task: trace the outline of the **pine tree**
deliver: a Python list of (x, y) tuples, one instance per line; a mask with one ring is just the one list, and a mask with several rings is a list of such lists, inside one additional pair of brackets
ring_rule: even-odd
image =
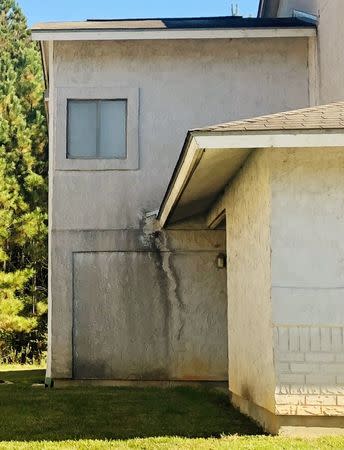
[(47, 247), (47, 137), (43, 98), (44, 88), (40, 56), (36, 44), (31, 41), (26, 21), (15, 0), (0, 0), (0, 349), (3, 358), (9, 347), (20, 348), (30, 346), (31, 341), (39, 342), (43, 340), (46, 319)]

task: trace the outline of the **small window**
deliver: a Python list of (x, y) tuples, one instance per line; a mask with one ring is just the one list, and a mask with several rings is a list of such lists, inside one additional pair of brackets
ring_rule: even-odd
[(68, 100), (67, 107), (67, 158), (72, 159), (125, 159), (127, 155), (127, 100)]

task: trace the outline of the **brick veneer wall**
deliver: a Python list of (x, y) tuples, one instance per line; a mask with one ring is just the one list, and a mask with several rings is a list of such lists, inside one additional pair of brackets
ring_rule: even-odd
[(274, 331), (274, 355), (277, 385), (275, 394), (276, 406), (276, 415), (301, 415), (344, 416), (344, 327), (275, 326)]

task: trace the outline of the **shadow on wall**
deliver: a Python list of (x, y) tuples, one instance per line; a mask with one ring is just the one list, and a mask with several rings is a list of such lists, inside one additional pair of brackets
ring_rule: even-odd
[(14, 385), (0, 385), (0, 400), (1, 410), (7, 412), (1, 416), (0, 427), (0, 441), (60, 441), (72, 439), (124, 439), (165, 436), (194, 437), (219, 437), (223, 435), (247, 435), (260, 434), (261, 430), (246, 417), (230, 406), (227, 393), (208, 389), (196, 389), (183, 387), (162, 389), (156, 388), (105, 388), (77, 387), (61, 389), (47, 389), (30, 386), (44, 379), (44, 371), (38, 370), (0, 372), (0, 379), (14, 382)]

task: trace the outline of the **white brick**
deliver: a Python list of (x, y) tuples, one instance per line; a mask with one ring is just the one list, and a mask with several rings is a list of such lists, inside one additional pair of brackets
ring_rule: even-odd
[(306, 375), (306, 384), (317, 385), (315, 384), (324, 385), (335, 385), (336, 383), (335, 377), (334, 375), (322, 374), (316, 373), (318, 374), (310, 374)]
[(336, 356), (336, 361), (339, 362), (344, 362), (344, 353), (337, 353)]
[(288, 351), (289, 347), (289, 329), (285, 327), (279, 327), (278, 330), (278, 346), (279, 350), (284, 351)]
[(337, 399), (337, 404), (340, 406), (344, 406), (344, 396), (338, 396)]
[(280, 374), (279, 377), (280, 382), (283, 383), (290, 384), (288, 383), (295, 384), (304, 384), (305, 382), (305, 376), (302, 374)]
[(299, 415), (310, 415), (310, 416), (314, 415), (318, 416), (322, 414), (321, 406), (312, 405), (309, 405), (305, 406), (297, 406), (297, 409), (296, 414)]
[(290, 386), (288, 385), (278, 385), (280, 386), (276, 386), (275, 390), (275, 394), (284, 394), (282, 395), (290, 394)]
[(335, 360), (335, 355), (336, 354), (332, 353), (311, 352), (305, 355), (305, 358), (306, 362), (323, 362), (325, 363), (330, 362), (334, 362)]
[(278, 360), (282, 362), (303, 362), (305, 359), (304, 353), (290, 352), (279, 352), (277, 355)]
[(307, 395), (306, 398), (306, 404), (309, 405), (316, 405), (335, 406), (336, 404), (336, 400), (337, 400), (335, 395), (330, 396), (322, 395)]
[(293, 405), (276, 405), (275, 410), (276, 414), (279, 415), (296, 415), (297, 410), (297, 406)]
[(344, 374), (342, 375), (337, 375), (336, 380), (336, 381), (338, 385), (344, 385)]
[(277, 404), (280, 405), (306, 405), (306, 400), (305, 402), (306, 397), (303, 395), (276, 395), (275, 398)]
[(320, 392), (323, 394), (332, 395), (330, 394), (339, 395), (344, 395), (344, 386), (329, 385), (327, 386), (321, 386), (320, 388)]
[(310, 351), (310, 329), (307, 327), (303, 327), (299, 329), (300, 337), (300, 351), (302, 352), (306, 352)]
[(340, 352), (344, 352), (343, 339), (343, 333), (342, 329), (338, 327), (339, 328), (335, 327), (337, 328), (332, 328), (332, 351)]
[(342, 406), (323, 406), (322, 409), (322, 414), (326, 416), (344, 416), (344, 407)]
[(292, 352), (298, 352), (300, 347), (299, 344), (299, 331), (297, 327), (294, 327), (289, 329), (289, 350)]
[(290, 370), (289, 363), (284, 362), (282, 363), (277, 363), (276, 368), (279, 374), (280, 373), (290, 373)]
[(306, 374), (313, 373), (317, 373), (319, 370), (319, 364), (315, 363), (291, 363), (290, 365), (292, 374), (293, 373), (302, 373)]
[(332, 348), (331, 333), (331, 328), (322, 328), (320, 329), (321, 349), (323, 351), (330, 352)]
[(327, 364), (320, 364), (320, 371), (323, 373), (333, 374), (337, 374), (339, 375), (344, 374), (344, 364), (342, 363), (331, 363)]
[(311, 350), (314, 351), (319, 351), (321, 350), (320, 333), (320, 329), (318, 328), (311, 328), (310, 330), (311, 346)]
[(314, 395), (319, 394), (321, 393), (320, 386), (316, 386), (308, 385), (302, 384), (304, 385), (292, 385), (290, 388), (290, 393), (293, 394), (302, 394), (307, 395), (305, 394)]

